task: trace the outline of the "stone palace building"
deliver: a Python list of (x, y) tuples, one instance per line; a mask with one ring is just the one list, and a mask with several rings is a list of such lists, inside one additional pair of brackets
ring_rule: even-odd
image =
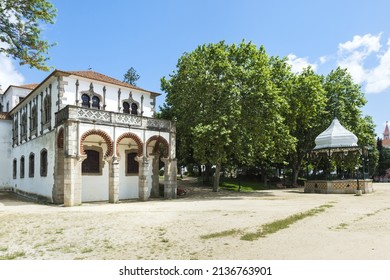
[(90, 201), (108, 201), (112, 203), (127, 199), (147, 200), (150, 196), (155, 197), (159, 196), (159, 169), (164, 164), (164, 198), (176, 198), (176, 169), (175, 146), (176, 132), (174, 122), (154, 118), (157, 93), (142, 89), (93, 71), (65, 71), (55, 70), (39, 84), (20, 86), (9, 86), (0, 96), (0, 189), (12, 191), (24, 196), (67, 206), (73, 206)]

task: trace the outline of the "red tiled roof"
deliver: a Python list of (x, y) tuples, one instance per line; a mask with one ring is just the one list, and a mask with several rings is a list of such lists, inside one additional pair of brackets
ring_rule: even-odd
[(10, 118), (8, 114), (9, 113), (4, 112), (0, 112), (0, 120), (9, 120)]
[(19, 86), (19, 87), (33, 90), (34, 89), (40, 84), (34, 83), (32, 84), (28, 84)]
[(99, 81), (113, 84), (121, 86), (126, 87), (132, 88), (145, 91), (145, 90), (136, 86), (120, 81), (116, 79), (94, 71), (61, 71), (61, 72), (82, 77)]

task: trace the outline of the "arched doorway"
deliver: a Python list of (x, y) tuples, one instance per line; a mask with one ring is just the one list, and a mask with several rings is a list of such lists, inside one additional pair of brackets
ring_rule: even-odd
[(155, 197), (164, 196), (163, 186), (160, 182), (160, 175), (164, 174), (165, 163), (162, 159), (168, 157), (169, 153), (169, 145), (166, 139), (160, 136), (155, 135), (150, 138), (147, 142), (146, 147), (148, 157), (149, 156), (153, 156), (152, 171), (152, 188), (151, 195)]
[(143, 154), (143, 145), (141, 140), (139, 136), (133, 133), (128, 132), (119, 136), (116, 142), (116, 153), (119, 160), (119, 200), (127, 199), (138, 198), (139, 194), (139, 163), (136, 159)]
[(107, 133), (101, 130), (94, 129), (86, 132), (81, 136), (80, 143), (80, 154), (85, 157), (81, 164), (82, 190), (82, 202), (95, 201), (105, 201), (109, 199), (109, 164), (107, 164), (106, 159), (112, 157), (113, 151), (113, 144), (111, 139)]

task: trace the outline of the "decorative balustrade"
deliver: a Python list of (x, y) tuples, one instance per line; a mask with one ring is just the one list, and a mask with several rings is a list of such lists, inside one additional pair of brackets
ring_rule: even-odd
[(148, 118), (146, 124), (147, 128), (149, 128), (161, 130), (167, 130), (169, 129), (171, 124), (170, 121), (160, 119)]
[(93, 122), (97, 124), (102, 123), (107, 123), (114, 124), (120, 126), (130, 126), (137, 127), (150, 130), (169, 131), (172, 127), (171, 121), (166, 120), (158, 119), (127, 114), (86, 108), (68, 105), (60, 111), (56, 113), (56, 125), (58, 125), (69, 119), (72, 120), (79, 120), (85, 122)]

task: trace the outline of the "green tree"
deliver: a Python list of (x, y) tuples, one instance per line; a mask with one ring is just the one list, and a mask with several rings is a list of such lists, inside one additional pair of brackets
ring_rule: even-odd
[(386, 170), (390, 168), (390, 149), (382, 146), (382, 139), (378, 138), (377, 139), (377, 147), (376, 147), (378, 151), (378, 163), (377, 168), (375, 172), (375, 175), (379, 176), (383, 176), (386, 175)]
[[(327, 103), (325, 115), (322, 119), (326, 122), (322, 124), (324, 129), (330, 124), (335, 115), (343, 126), (355, 134), (358, 138), (358, 145), (370, 149), (369, 161), (370, 163), (370, 174), (373, 174), (373, 171), (376, 167), (379, 155), (377, 148), (376, 150), (375, 126), (371, 116), (364, 116), (362, 112), (362, 108), (367, 102), (360, 86), (354, 82), (351, 76), (346, 69), (342, 69), (339, 67), (336, 69), (331, 71), (324, 79), (323, 87), (326, 92), (327, 98)], [(360, 160), (358, 157), (356, 161)]]
[(42, 30), (41, 23), (53, 24), (57, 11), (51, 3), (45, 0), (2, 0), (0, 3), (0, 42), (4, 42), (0, 47), (0, 52), (19, 60), (21, 65), (27, 64), (40, 70), (48, 71), (51, 68), (46, 65), (48, 57), (46, 57), (49, 48), (53, 45), (44, 40), (40, 39)]
[(325, 92), (322, 87), (322, 78), (313, 71), (310, 67), (304, 70), (300, 73), (295, 74), (291, 72), (291, 68), (287, 63), (285, 58), (282, 59), (275, 57), (271, 60), (273, 80), (280, 90), (288, 104), (288, 109), (284, 111), (284, 118), (288, 127), (287, 131), (295, 141), (294, 148), (287, 156), (287, 161), (292, 170), (292, 184), (296, 184), (298, 179), (298, 175), (305, 165), (308, 153), (314, 148), (314, 142), (315, 138), (321, 131), (322, 125), (321, 121), (326, 102)]
[(238, 45), (229, 45), (221, 42), (216, 44), (202, 45), (190, 53), (186, 53), (179, 59), (176, 71), (167, 79), (162, 77), (162, 89), (167, 92), (167, 104), (172, 107), (174, 115), (177, 119), (177, 130), (181, 135), (181, 150), (191, 149), (196, 160), (203, 164), (215, 165), (216, 169), (213, 190), (217, 192), (219, 184), (219, 176), (222, 166), (234, 162), (240, 162), (247, 165), (254, 165), (258, 159), (272, 158), (276, 156), (278, 148), (277, 144), (287, 142), (279, 139), (289, 139), (288, 135), (281, 135), (279, 126), (283, 126), (282, 117), (278, 114), (282, 109), (280, 99), (277, 90), (270, 81), (270, 71), (268, 57), (263, 47), (258, 48), (251, 43), (242, 42)]
[(128, 69), (128, 70), (124, 75), (123, 83), (124, 82), (125, 82), (134, 86), (136, 86), (136, 82), (138, 81), (140, 77), (137, 73), (135, 69), (132, 67)]

